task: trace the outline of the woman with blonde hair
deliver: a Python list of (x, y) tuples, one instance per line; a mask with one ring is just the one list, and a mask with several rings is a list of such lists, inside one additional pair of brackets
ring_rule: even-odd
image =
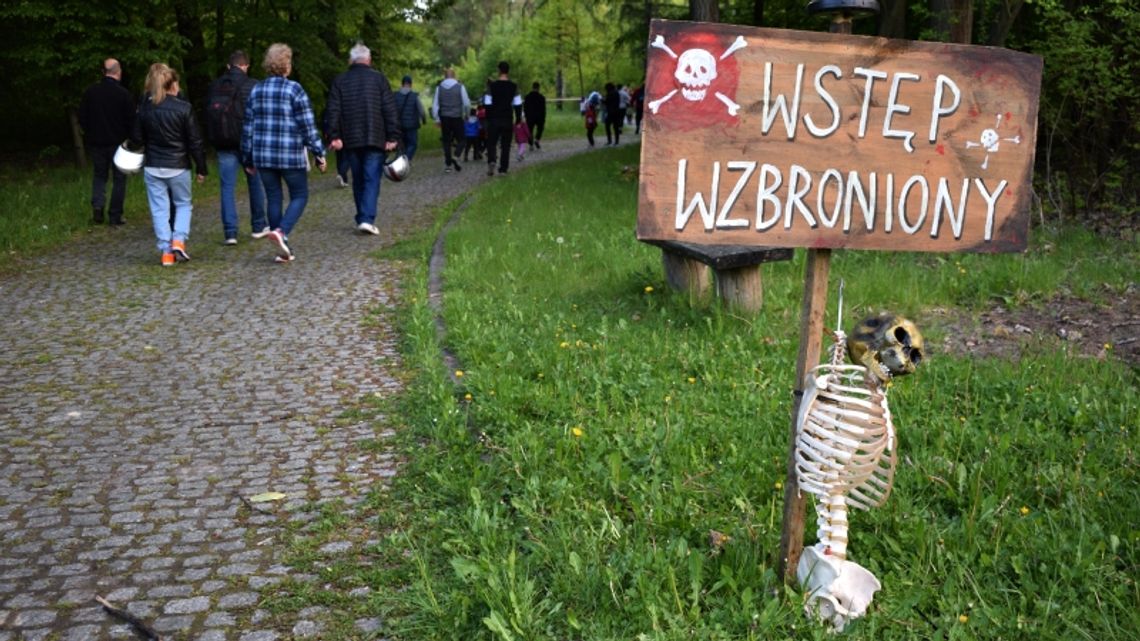
[[(268, 77), (256, 85), (246, 103), (241, 148), (243, 165), (248, 173), (259, 175), (265, 188), (268, 221), (272, 230), (267, 236), (274, 248), (277, 262), (287, 263), (296, 259), (287, 239), (303, 213), (308, 197), (306, 146), (311, 151), (321, 172), (326, 170), (325, 152), (315, 120), (310, 100), (300, 84), (287, 79), (292, 70), (292, 50), (287, 44), (275, 43), (268, 48), (263, 62)], [(289, 204), (283, 211), (283, 182), (289, 193)]]
[[(163, 266), (171, 266), (178, 260), (185, 261), (191, 259), (185, 246), (189, 236), (192, 211), (190, 169), (193, 160), (199, 184), (204, 181), (207, 171), (201, 136), (188, 102), (179, 98), (180, 89), (177, 72), (164, 64), (155, 62), (150, 68), (146, 81), (146, 96), (140, 107), (131, 137), (132, 142), (145, 147), (144, 177), (155, 235)], [(172, 203), (175, 213), (173, 226), (169, 217)]]

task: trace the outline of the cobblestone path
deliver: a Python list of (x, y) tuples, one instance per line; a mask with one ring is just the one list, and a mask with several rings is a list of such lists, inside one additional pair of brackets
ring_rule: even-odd
[[(107, 614), (92, 600), (96, 593), (140, 616), (170, 639), (266, 641), (272, 639), (319, 638), (326, 611), (310, 607), (288, 622), (258, 608), (263, 592), (282, 580), (316, 580), (284, 566), (280, 542), (285, 528), (314, 518), (313, 505), (340, 500), (348, 510), (397, 471), (396, 459), (382, 444), (393, 433), (376, 402), (400, 392), (400, 360), (394, 331), (385, 315), (399, 289), (399, 266), (369, 255), (386, 240), (353, 232), (351, 190), (337, 188), (333, 173), (312, 175), (309, 208), (290, 239), (299, 258), (290, 265), (275, 265), (268, 242), (248, 239), (248, 211), (240, 204), (242, 235), (238, 247), (222, 247), (216, 197), (197, 187), (189, 263), (160, 268), (146, 211), (127, 211), (128, 226), (80, 235), (71, 246), (25, 261), (16, 272), (0, 275), (0, 639), (53, 640), (136, 639), (132, 629)], [(421, 157), (408, 182), (382, 185), (379, 220), (398, 237), (431, 222), (429, 210), (488, 180), (484, 164), (471, 162), (462, 173), (444, 174), (440, 157)], [(584, 151), (583, 141), (552, 141), (523, 166)], [(382, 635), (381, 620), (356, 620), (362, 639)], [(267, 504), (245, 501), (262, 492), (283, 492), (287, 498)], [(321, 553), (335, 557), (361, 541), (327, 544)], [(127, 189), (142, 190), (142, 181), (135, 176)]]

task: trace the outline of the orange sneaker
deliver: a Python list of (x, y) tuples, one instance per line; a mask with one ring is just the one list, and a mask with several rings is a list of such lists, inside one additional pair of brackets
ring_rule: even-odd
[(176, 261), (175, 254), (167, 252), (162, 254), (161, 261), (162, 266), (165, 267), (173, 266)]
[(184, 241), (175, 239), (171, 244), (171, 249), (173, 253), (179, 261), (189, 261), (190, 257), (186, 251)]

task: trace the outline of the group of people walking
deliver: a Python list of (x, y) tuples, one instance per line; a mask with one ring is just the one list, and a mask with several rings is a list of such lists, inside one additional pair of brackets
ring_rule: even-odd
[(643, 119), (644, 99), (644, 86), (640, 86), (632, 91), (626, 86), (617, 87), (613, 82), (605, 83), (605, 96), (595, 91), (591, 92), (580, 104), (579, 108), (584, 120), (589, 147), (595, 146), (594, 133), (600, 120), (604, 124), (608, 145), (619, 145), (624, 124), (635, 119), (636, 125), (635, 134), (640, 134)]
[[(307, 206), (310, 157), (322, 173), (326, 168), (326, 149), (336, 151), (339, 184), (352, 187), (356, 231), (368, 235), (381, 234), (375, 223), (387, 153), (398, 150), (411, 162), (417, 150), (419, 130), (430, 118), (408, 74), (394, 91), (385, 75), (372, 66), (371, 50), (362, 43), (350, 48), (348, 69), (332, 81), (320, 130), (308, 95), (300, 84), (291, 79), (293, 49), (279, 42), (268, 47), (262, 64), (267, 77), (259, 82), (249, 76), (250, 59), (242, 50), (231, 53), (225, 73), (210, 84), (206, 100), (205, 137), (199, 128), (189, 102), (182, 97), (177, 71), (162, 63), (150, 65), (143, 96), (137, 102), (121, 84), (121, 65), (112, 58), (103, 62), (104, 79), (86, 91), (78, 113), (93, 163), (92, 222), (122, 225), (126, 175), (114, 167), (113, 158), (122, 141), (145, 154), (142, 170), (158, 252), (165, 267), (190, 259), (188, 244), (192, 214), (191, 181), (203, 182), (206, 177), (205, 142), (209, 142), (217, 152), (221, 191), (220, 210), (225, 246), (238, 245), (239, 227), (235, 193), (239, 173), (244, 174), (249, 196), (251, 238), (269, 240), (276, 262), (289, 263), (297, 258), (290, 238)], [(529, 149), (540, 149), (546, 118), (546, 101), (536, 81), (525, 98), (510, 77), (510, 63), (501, 61), (496, 79), (489, 80), (482, 95), (475, 101), (449, 68), (432, 95), (430, 114), (442, 137), (445, 172), (462, 171), (461, 162), (485, 160), (487, 176), (509, 172), (512, 141), (520, 162)], [(109, 173), (113, 182), (109, 200), (105, 192)], [(620, 125), (612, 133), (616, 144)], [(612, 129), (607, 115), (607, 138)]]

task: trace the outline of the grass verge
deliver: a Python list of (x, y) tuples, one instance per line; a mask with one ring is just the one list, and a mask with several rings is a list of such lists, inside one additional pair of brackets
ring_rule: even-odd
[[(636, 149), (589, 154), (481, 188), (448, 238), (445, 303), (448, 345), (464, 363), (458, 390), (441, 370), (424, 275), (411, 276), (403, 316), (407, 363), (416, 374), (402, 405), (401, 445), (407, 458), (379, 524), (389, 530), (381, 603), (393, 639), (733, 639), (830, 638), (801, 616), (802, 596), (782, 588), (772, 569), (780, 531), (781, 497), (803, 260), (765, 267), (765, 309), (746, 319), (666, 292), (657, 251), (632, 239), (637, 184), (622, 175), (621, 166), (636, 162)], [(897, 383), (892, 394), (901, 454), (895, 493), (883, 509), (853, 515), (851, 558), (872, 570), (884, 583), (868, 616), (849, 628), (853, 639), (1130, 639), (1139, 628), (1136, 548), (1140, 540), (1135, 430), (1140, 421), (1137, 375), (1119, 362), (1078, 359), (1040, 344), (1023, 352), (1016, 363), (935, 353), (916, 377)], [(1112, 251), (1096, 237), (1069, 229), (1063, 234), (1037, 234), (1026, 256), (983, 256), (840, 253), (832, 273), (847, 280), (847, 317), (885, 307), (921, 318), (930, 306), (982, 307), (996, 298), (1033, 305), (1061, 288), (1082, 297), (1125, 286), (1137, 259), (1134, 251)]]

